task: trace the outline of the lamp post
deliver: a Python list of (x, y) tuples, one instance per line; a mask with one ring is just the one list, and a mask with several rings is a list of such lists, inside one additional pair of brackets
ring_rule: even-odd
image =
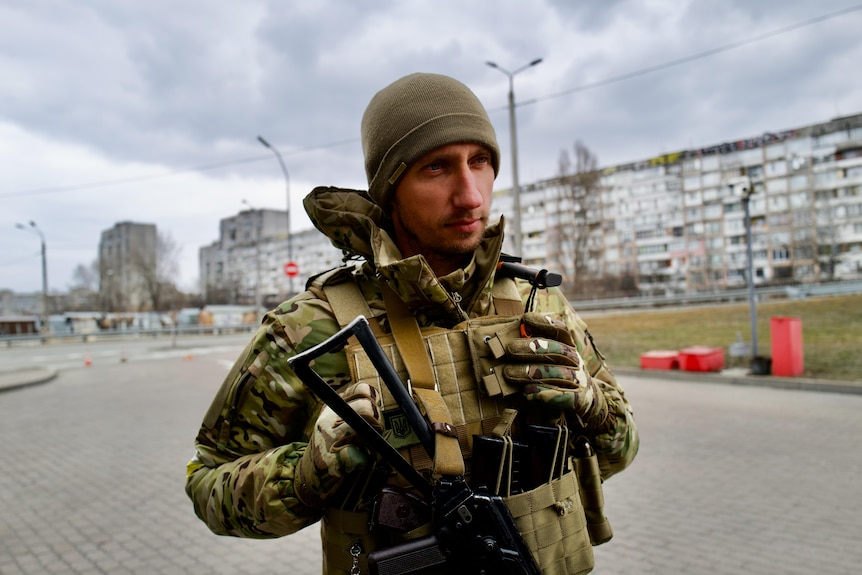
[(42, 321), (42, 331), (47, 332), (49, 328), (48, 315), (48, 295), (47, 272), (46, 247), (46, 242), (44, 234), (34, 221), (29, 221), (29, 227), (19, 223), (15, 224), (17, 228), (35, 233), (40, 237), (41, 245), (42, 284), (42, 299), (41, 303)]
[(512, 156), (512, 175), (513, 181), (512, 185), (513, 193), (514, 228), (513, 239), (515, 255), (522, 256), (522, 240), (521, 217), (520, 194), (518, 172), (517, 143), (514, 90), (514, 76), (519, 73), (542, 62), (542, 58), (538, 58), (511, 72), (490, 61), (486, 61), (487, 65), (502, 72), (508, 76), (509, 82), (508, 103), (509, 111), (510, 133)]
[(752, 358), (758, 357), (758, 346), (755, 293), (754, 290), (754, 277), (750, 209), (750, 197), (752, 193), (750, 182), (742, 196), (742, 201), (744, 212), (746, 236), (747, 258), (747, 274), (748, 292), (750, 311), (750, 320), (752, 344)]
[[(276, 157), (280, 166), (285, 180), (286, 190), (287, 220), (287, 255), (288, 263), (293, 263), (293, 256), (291, 230), (291, 211), (290, 182), (289, 173), (279, 151), (265, 139), (259, 135), (256, 137), (261, 144), (272, 151)], [(288, 276), (288, 295), (294, 294), (293, 285), (293, 276)]]
[(761, 375), (764, 373), (764, 367), (760, 365), (761, 360), (758, 355), (758, 339), (757, 326), (756, 303), (754, 284), (754, 275), (750, 207), (750, 198), (754, 192), (752, 183), (748, 175), (732, 179), (728, 184), (734, 194), (740, 197), (744, 213), (744, 223), (746, 236), (747, 282), (750, 316), (752, 369), (754, 373)]
[[(260, 222), (255, 222), (255, 264), (256, 274), (255, 293), (256, 313), (260, 313), (262, 306), (261, 274), (260, 253)], [(256, 212), (256, 211), (247, 200), (243, 199), (242, 203), (248, 207), (252, 212)]]

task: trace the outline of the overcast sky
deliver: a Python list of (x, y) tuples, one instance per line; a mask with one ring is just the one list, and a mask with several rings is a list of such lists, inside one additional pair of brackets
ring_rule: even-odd
[(544, 62), (515, 76), (520, 183), (554, 177), (561, 151), (582, 140), (606, 166), (812, 124), (862, 111), (862, 4), (849, 0), (435, 0), (322, 0), (301, 2), (285, 0), (0, 0), (0, 287), (21, 292), (42, 290), (38, 236), (15, 228), (33, 220), (47, 237), (49, 290), (68, 290), (75, 266), (95, 261), (101, 232), (121, 221), (154, 223), (181, 246), (181, 289), (196, 290), (198, 248), (217, 240), (219, 220), (250, 206), (286, 208), (285, 182), (275, 156), (255, 139), (261, 134), (281, 151), (289, 171), (294, 230), (311, 227), (300, 201), (315, 185), (366, 187), (359, 135), (360, 115), (374, 92), (401, 76), (418, 71), (448, 74), (471, 86), (488, 109), (501, 146), (502, 165), (496, 186), (511, 186), (506, 75), (485, 65), (487, 60), (513, 71), (539, 57)]

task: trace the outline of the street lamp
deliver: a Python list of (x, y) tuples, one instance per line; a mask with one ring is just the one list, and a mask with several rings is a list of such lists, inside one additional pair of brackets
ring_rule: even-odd
[(751, 349), (753, 373), (761, 375), (765, 373), (765, 368), (760, 365), (761, 359), (758, 355), (758, 340), (757, 327), (756, 304), (754, 285), (754, 276), (751, 229), (750, 198), (754, 191), (750, 178), (747, 175), (731, 179), (728, 184), (731, 189), (732, 193), (740, 197), (743, 206), (746, 237), (747, 267), (747, 282), (750, 313), (750, 325), (752, 345)]
[(487, 65), (500, 71), (508, 76), (509, 82), (508, 102), (509, 110), (510, 134), (512, 155), (513, 201), (514, 216), (513, 220), (514, 226), (513, 238), (515, 255), (522, 256), (522, 240), (520, 194), (518, 174), (517, 142), (514, 91), (514, 76), (519, 73), (542, 62), (542, 58), (538, 58), (511, 72), (490, 61), (486, 62)]
[(40, 238), (41, 244), (42, 282), (42, 297), (41, 308), (43, 321), (42, 328), (42, 332), (47, 332), (49, 328), (48, 315), (48, 295), (47, 272), (46, 247), (46, 242), (44, 234), (34, 221), (29, 221), (29, 227), (19, 223), (15, 224), (17, 228), (37, 234)]
[[(255, 293), (256, 309), (255, 313), (260, 313), (262, 306), (261, 272), (260, 255), (260, 222), (255, 222), (255, 246), (256, 276)], [(248, 207), (252, 212), (256, 211), (247, 200), (242, 199), (242, 203)]]
[[(278, 161), (285, 179), (286, 189), (287, 215), (287, 254), (288, 264), (293, 262), (291, 230), (291, 209), (290, 186), (290, 180), (288, 171), (281, 155), (279, 151), (265, 139), (259, 135), (256, 137), (261, 144), (272, 151), (276, 157)], [(288, 276), (288, 295), (294, 294), (293, 285), (293, 276)]]

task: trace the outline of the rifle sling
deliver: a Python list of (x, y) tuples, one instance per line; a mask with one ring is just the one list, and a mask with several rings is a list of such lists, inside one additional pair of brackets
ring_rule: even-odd
[(464, 476), (465, 466), (458, 440), (453, 432), (454, 428), (449, 410), (437, 387), (432, 363), (418, 324), (401, 298), (382, 280), (380, 284), (393, 338), (408, 372), (413, 394), (422, 408), (434, 431), (434, 460), (431, 473), (435, 477), (453, 477)]

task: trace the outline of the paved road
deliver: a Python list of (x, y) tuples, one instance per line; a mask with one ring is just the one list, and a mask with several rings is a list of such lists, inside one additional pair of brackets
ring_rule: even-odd
[[(319, 574), (319, 538), (315, 526), (292, 537), (270, 541), (243, 540), (213, 536), (195, 516), (184, 492), (184, 469), (200, 419), (241, 343), (207, 353), (164, 356), (141, 354), (122, 362), (114, 358), (63, 371), (51, 383), (0, 393), (0, 574), (58, 573), (215, 574)], [(862, 469), (862, 400), (860, 396), (639, 378), (623, 379), (636, 411), (642, 435), (642, 451), (632, 468), (606, 483), (607, 513), (617, 533), (611, 542), (596, 549), (598, 574), (730, 574), (857, 573), (862, 562), (862, 501), (857, 492)]]

